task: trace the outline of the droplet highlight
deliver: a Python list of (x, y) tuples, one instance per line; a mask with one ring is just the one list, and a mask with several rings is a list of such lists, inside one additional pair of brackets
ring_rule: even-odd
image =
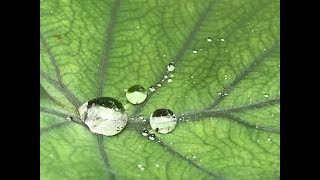
[(147, 91), (142, 86), (138, 85), (135, 85), (131, 87), (127, 90), (126, 95), (126, 97), (129, 102), (133, 104), (141, 104), (147, 97)]
[(173, 112), (171, 110), (167, 109), (157, 109), (151, 114), (150, 118), (150, 122), (151, 128), (157, 132), (165, 134), (171, 132), (175, 127), (177, 123), (177, 119)]
[(128, 118), (125, 112), (123, 105), (117, 100), (113, 98), (109, 97), (98, 97), (87, 102), (80, 106), (78, 109), (80, 115), (80, 119), (87, 125), (91, 132), (108, 136), (112, 136), (118, 134), (123, 130), (127, 123)]

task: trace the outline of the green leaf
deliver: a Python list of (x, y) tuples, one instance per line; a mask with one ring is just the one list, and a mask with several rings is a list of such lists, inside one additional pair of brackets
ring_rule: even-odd
[[(280, 171), (280, 137), (280, 123), (279, 58), (280, 52), (279, 1), (222, 0), (175, 0), (171, 1), (149, 0), (103, 0), (99, 1), (61, 0), (41, 0), (40, 66), (41, 82), (40, 159), (42, 179), (275, 179), (279, 179)], [(87, 127), (81, 123), (77, 109), (82, 103), (100, 96), (114, 97), (123, 103), (130, 118), (126, 128), (117, 135), (108, 137), (91, 133)], [(158, 108), (169, 108), (176, 114), (179, 120), (175, 130), (168, 134), (157, 134), (156, 140), (152, 141), (140, 134), (143, 128), (151, 128), (148, 123), (143, 124), (138, 117), (141, 115), (147, 118)], [(152, 84), (158, 89), (154, 92), (149, 91), (147, 99), (141, 105), (132, 105), (125, 100), (125, 90), (136, 83), (148, 89)], [(171, 73), (167, 71), (166, 66), (173, 61), (176, 69)], [(165, 75), (173, 80), (168, 83)], [(161, 87), (155, 86), (159, 82), (163, 83)], [(70, 115), (74, 121), (66, 120)]]

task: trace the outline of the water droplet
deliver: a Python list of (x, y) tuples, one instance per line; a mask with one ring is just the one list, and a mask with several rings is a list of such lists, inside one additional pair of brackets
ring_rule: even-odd
[(143, 170), (141, 171), (145, 170), (145, 166), (141, 164), (136, 165), (139, 166), (137, 167), (141, 169), (139, 170)]
[(174, 62), (172, 62), (167, 65), (167, 70), (171, 72), (172, 71), (175, 69)]
[(264, 97), (268, 98), (266, 97), (268, 97), (270, 96), (266, 93), (265, 92)]
[(126, 93), (126, 97), (129, 102), (133, 104), (139, 104), (141, 103), (146, 99), (147, 95), (147, 91), (142, 86), (138, 85), (133, 85), (135, 86), (130, 87)]
[(167, 79), (168, 77), (168, 75), (164, 75), (164, 79)]
[(190, 78), (193, 79), (195, 77), (191, 76)]
[(191, 51), (195, 54), (197, 54), (199, 52), (196, 50)]
[(152, 129), (155, 130), (160, 133), (168, 133), (172, 131), (175, 127), (177, 123), (177, 119), (176, 117), (171, 110), (167, 109), (157, 109), (151, 114), (150, 119), (150, 124)]
[(170, 83), (172, 82), (172, 79), (168, 79), (167, 82)]
[(156, 135), (154, 134), (149, 134), (148, 138), (151, 140), (155, 140), (156, 139)]
[(161, 87), (162, 86), (161, 82), (158, 82), (157, 85), (159, 87)]
[(156, 90), (153, 86), (150, 86), (149, 89), (152, 93), (153, 92)]
[(111, 136), (117, 134), (123, 130), (127, 123), (128, 118), (125, 112), (123, 105), (117, 100), (113, 98), (107, 97), (98, 97), (87, 102), (82, 105), (78, 108), (81, 120), (88, 126), (91, 132), (108, 136)]
[(159, 167), (159, 164), (156, 163), (155, 166), (158, 167)]
[(73, 120), (73, 117), (72, 116), (68, 116), (67, 118), (66, 116), (66, 120), (71, 121)]
[(137, 26), (137, 30), (138, 29), (141, 27)]
[(164, 54), (163, 57), (166, 57), (166, 54)]
[(211, 37), (208, 37), (207, 40), (208, 42), (212, 42), (212, 41)]
[(223, 42), (226, 40), (222, 38), (220, 40)]
[(144, 136), (148, 136), (149, 135), (149, 131), (147, 129), (143, 129), (142, 132), (143, 137)]

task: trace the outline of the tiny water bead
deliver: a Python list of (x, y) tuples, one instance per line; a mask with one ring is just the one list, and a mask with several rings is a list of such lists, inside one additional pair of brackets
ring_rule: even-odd
[(150, 86), (149, 89), (152, 93), (153, 92), (156, 90), (154, 86)]
[(157, 132), (165, 134), (171, 132), (175, 127), (177, 123), (177, 119), (176, 117), (171, 110), (167, 109), (157, 109), (151, 114), (150, 118), (150, 122), (151, 128)]
[(143, 137), (144, 136), (148, 136), (149, 135), (149, 131), (147, 129), (143, 129), (142, 132)]
[(195, 54), (197, 54), (199, 52), (196, 50), (191, 51)]
[(121, 132), (127, 124), (128, 118), (125, 112), (123, 105), (117, 100), (113, 98), (109, 97), (98, 97), (87, 102), (82, 105), (78, 108), (81, 120), (87, 125), (91, 132), (108, 136), (112, 136)]
[(129, 102), (133, 104), (139, 104), (143, 102), (147, 97), (147, 91), (142, 86), (138, 85), (135, 85), (131, 87), (127, 90), (126, 95), (126, 97)]
[(151, 140), (155, 140), (156, 139), (156, 135), (154, 134), (149, 134), (148, 138)]
[(174, 62), (172, 62), (167, 65), (167, 70), (171, 72), (175, 69)]
[(212, 42), (212, 41), (211, 37), (208, 37), (207, 40), (208, 42)]

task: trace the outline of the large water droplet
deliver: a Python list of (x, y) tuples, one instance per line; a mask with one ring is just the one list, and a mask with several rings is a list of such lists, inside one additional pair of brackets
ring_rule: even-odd
[(126, 97), (129, 102), (133, 104), (139, 104), (141, 103), (146, 99), (147, 95), (147, 91), (142, 86), (138, 85), (133, 85), (135, 86), (130, 87), (126, 93)]
[(151, 128), (157, 132), (162, 133), (168, 133), (172, 131), (175, 127), (177, 123), (177, 119), (176, 117), (171, 110), (167, 109), (157, 109), (151, 114), (150, 118), (150, 122)]
[(175, 69), (174, 62), (172, 62), (167, 65), (167, 70), (171, 72), (172, 71)]
[(81, 120), (88, 126), (91, 132), (108, 136), (111, 136), (117, 134), (123, 130), (127, 123), (128, 119), (123, 106), (119, 101), (113, 98), (107, 97), (99, 97), (85, 103), (78, 108)]

